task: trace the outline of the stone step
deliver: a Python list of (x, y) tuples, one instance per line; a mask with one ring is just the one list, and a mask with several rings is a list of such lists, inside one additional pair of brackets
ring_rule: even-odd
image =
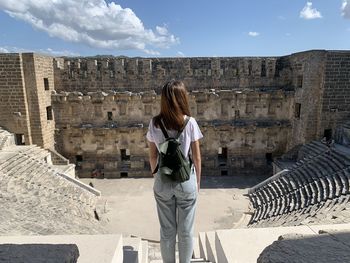
[(126, 237), (124, 238), (123, 239), (123, 262), (126, 263), (141, 263), (145, 262), (149, 261), (147, 256), (147, 261), (143, 257), (144, 254), (142, 250), (144, 244), (142, 243), (141, 238), (135, 237)]
[(205, 232), (199, 232), (198, 237), (199, 242), (200, 258), (202, 258), (207, 259), (208, 257), (207, 249), (206, 244), (206, 236)]
[(201, 258), (200, 253), (199, 242), (199, 238), (193, 238), (193, 257), (196, 258)]
[(207, 254), (207, 258), (204, 258), (211, 262), (215, 263), (219, 261), (217, 260), (216, 247), (216, 233), (213, 231), (209, 231), (211, 232), (206, 232), (205, 240), (206, 244)]
[(143, 241), (142, 239), (141, 244), (142, 256), (141, 254), (142, 262), (140, 263), (147, 263), (149, 262), (148, 257), (148, 241)]

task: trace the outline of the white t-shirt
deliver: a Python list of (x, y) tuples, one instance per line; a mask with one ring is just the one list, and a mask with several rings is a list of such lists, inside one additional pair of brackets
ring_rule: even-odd
[[(190, 149), (190, 145), (191, 143), (200, 139), (204, 137), (203, 136), (198, 125), (196, 121), (193, 117), (190, 117), (190, 118), (187, 124), (179, 138), (179, 142), (181, 143), (180, 148), (185, 157), (187, 157)], [(153, 142), (155, 143), (159, 152), (159, 144), (160, 144), (165, 141), (165, 138), (160, 128), (155, 127), (153, 123), (153, 118), (150, 122), (148, 130), (146, 137), (147, 137), (148, 141)], [(174, 130), (167, 130), (169, 137), (174, 137), (177, 135), (178, 131)]]

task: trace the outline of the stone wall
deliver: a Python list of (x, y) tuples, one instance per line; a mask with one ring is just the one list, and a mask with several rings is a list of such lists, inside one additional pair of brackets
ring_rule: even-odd
[(148, 90), (154, 90), (159, 91), (164, 82), (172, 78), (181, 79), (184, 81), (189, 90), (218, 89), (235, 89), (269, 87), (284, 87), (290, 84), (290, 72), (288, 66), (288, 57), (265, 57), (231, 58), (226, 57), (214, 58), (139, 58), (113, 57), (97, 56), (99, 57), (55, 59), (55, 65), (56, 87), (57, 91), (79, 91), (84, 92), (100, 90), (115, 90), (119, 91), (126, 90), (136, 92)]
[[(80, 176), (90, 176), (95, 170), (107, 177), (119, 177), (127, 174), (131, 176), (142, 176), (149, 175), (148, 152), (148, 145), (145, 137), (150, 119), (160, 111), (160, 96), (153, 91), (139, 93), (125, 92), (121, 93), (110, 91), (108, 92), (91, 92), (85, 95), (78, 92), (64, 92), (52, 95), (54, 110), (57, 118), (56, 123), (57, 127), (56, 142), (60, 147), (59, 151), (73, 162), (78, 163), (78, 172)], [(243, 170), (250, 172), (255, 169), (266, 168), (268, 154), (275, 156), (284, 152), (286, 148), (288, 135), (290, 131), (290, 111), (293, 105), (293, 92), (281, 90), (259, 91), (212, 91), (194, 91), (190, 93), (191, 112), (198, 122), (204, 135), (201, 145), (203, 157), (203, 174), (208, 175), (231, 175)], [(124, 159), (125, 152), (129, 156)]]
[(321, 124), (319, 128), (320, 136), (324, 136), (324, 130), (331, 129), (334, 135), (337, 124), (350, 120), (350, 51), (331, 51), (327, 53), (325, 64), (324, 81), (324, 91), (322, 99), (321, 109), (322, 111), (320, 115), (321, 120)]
[[(53, 70), (53, 58), (31, 53), (24, 53), (22, 54), (0, 54), (0, 70), (1, 74), (0, 83), (0, 122), (2, 126), (16, 135), (16, 140), (18, 144), (36, 144), (46, 148), (54, 148), (54, 130), (55, 126), (53, 118), (53, 113), (51, 108), (51, 93), (54, 89)], [(51, 120), (48, 120), (48, 114), (51, 114)]]
[(288, 149), (290, 149), (297, 145), (307, 143), (315, 139), (319, 139), (319, 131), (321, 108), (321, 103), (323, 91), (322, 87), (324, 78), (324, 67), (326, 51), (309, 51), (300, 53), (294, 54), (290, 58), (295, 86), (295, 102), (291, 113), (292, 131), (292, 135), (289, 141)]
[(28, 144), (32, 143), (27, 96), (26, 94), (24, 76), (22, 64), (22, 54), (0, 54), (0, 122), (1, 126), (15, 134), (23, 141)]
[(32, 142), (45, 148), (54, 148), (54, 131), (55, 127), (54, 118), (54, 114), (52, 110), (51, 99), (51, 94), (54, 89), (53, 66), (53, 58), (41, 55), (30, 53), (22, 54), (23, 60), (23, 66), (24, 78), (26, 85), (26, 89), (28, 104), (30, 115)]

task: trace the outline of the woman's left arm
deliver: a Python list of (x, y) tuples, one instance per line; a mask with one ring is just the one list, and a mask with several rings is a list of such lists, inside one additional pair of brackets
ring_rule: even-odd
[(158, 159), (158, 151), (155, 143), (153, 142), (149, 142), (149, 160), (151, 169), (151, 173), (153, 173), (156, 167)]

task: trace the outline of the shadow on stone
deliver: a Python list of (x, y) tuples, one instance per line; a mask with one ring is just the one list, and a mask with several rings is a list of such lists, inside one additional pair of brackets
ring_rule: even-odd
[(138, 251), (135, 251), (133, 247), (131, 246), (123, 246), (123, 260), (124, 262), (137, 263), (138, 261)]
[(201, 188), (204, 189), (219, 189), (217, 188), (225, 189), (234, 188), (243, 189), (252, 187), (261, 182), (267, 179), (269, 176), (265, 175), (257, 176), (252, 175), (250, 176), (239, 175), (235, 176), (203, 176), (201, 180)]

